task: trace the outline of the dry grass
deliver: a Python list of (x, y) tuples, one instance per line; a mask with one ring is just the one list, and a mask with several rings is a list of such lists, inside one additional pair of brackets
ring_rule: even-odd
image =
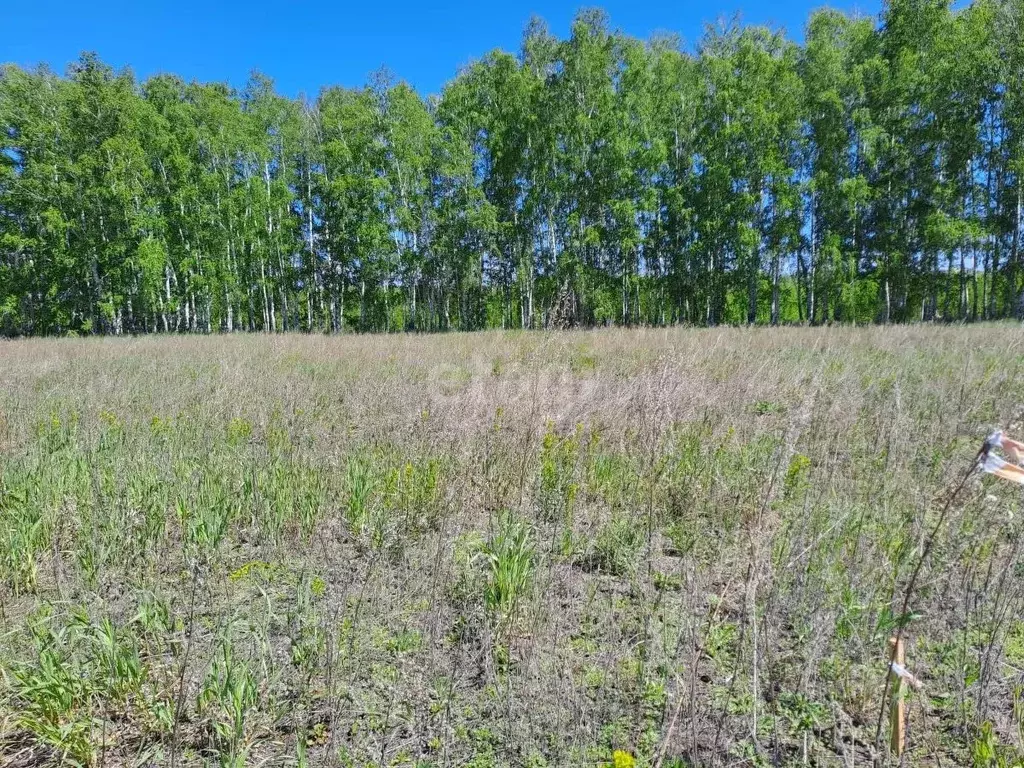
[(29, 341), (0, 343), (0, 724), (0, 761), (13, 766), (73, 762), (101, 765), (591, 765), (605, 763), (648, 765), (865, 765), (873, 753), (888, 637), (904, 623), (908, 664), (926, 685), (909, 699), (909, 765), (1014, 765), (1022, 743), (1024, 640), (1020, 494), (978, 477), (954, 500), (921, 571), (907, 617), (899, 615), (907, 583), (946, 497), (990, 428), (1011, 427), (1020, 415), (1024, 331), (1011, 325), (965, 328), (678, 330), (380, 337), (261, 337)]

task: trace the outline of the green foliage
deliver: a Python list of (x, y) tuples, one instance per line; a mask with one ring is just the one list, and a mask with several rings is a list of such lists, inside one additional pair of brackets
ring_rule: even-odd
[(513, 622), (524, 599), (528, 597), (536, 564), (536, 556), (530, 528), (525, 522), (516, 519), (509, 513), (502, 517), (497, 531), (481, 548), (479, 554), (485, 569), (484, 604), (499, 625), (508, 625)]
[(643, 523), (625, 516), (616, 516), (600, 527), (594, 538), (590, 562), (592, 566), (616, 576), (628, 575), (635, 572), (640, 562), (640, 550), (645, 540), (645, 527)]
[[(800, 45), (764, 26), (710, 26), (691, 53), (663, 38), (643, 42), (616, 31), (602, 11), (580, 11), (565, 39), (556, 39), (537, 21), (523, 36), (521, 57), (497, 50), (458, 73), (435, 99), (424, 99), (409, 85), (379, 71), (364, 88), (326, 87), (310, 102), (280, 97), (267, 77), (255, 72), (241, 90), (158, 75), (142, 83), (86, 53), (64, 75), (7, 65), (0, 73), (0, 328), (3, 335), (237, 331), (385, 331), (626, 325), (869, 322), (1007, 317), (1020, 315), (1021, 168), (1024, 164), (1018, 9), (1012, 2), (977, 2), (961, 8), (944, 4), (898, 3), (886, 7), (878, 22), (828, 9), (812, 12)], [(572, 375), (594, 374), (600, 359), (582, 343), (568, 360)], [(466, 381), (457, 370), (448, 385), (457, 392)]]
[(3, 582), (16, 594), (35, 590), (38, 577), (37, 553), (46, 545), (46, 528), (38, 505), (29, 503), (27, 490), (0, 490), (0, 520), (2, 524), (3, 538), (0, 542), (0, 552)]
[(34, 659), (11, 667), (11, 692), (19, 703), (17, 723), (41, 742), (64, 754), (72, 764), (87, 766), (94, 764), (97, 753), (96, 729), (113, 728), (112, 723), (103, 724), (102, 719), (114, 720), (138, 713), (144, 718), (160, 711), (159, 702), (148, 702), (143, 686), (147, 676), (131, 632), (116, 626), (106, 616), (98, 622), (92, 622), (83, 610), (75, 610), (67, 625), (54, 629), (54, 618), (45, 616), (36, 617), (31, 627)]
[(571, 520), (573, 504), (579, 491), (579, 484), (575, 478), (583, 427), (579, 426), (573, 434), (563, 437), (558, 435), (552, 422), (549, 422), (543, 436), (540, 457), (539, 484), (539, 496), (542, 514), (553, 521), (562, 518)]
[(236, 658), (230, 639), (223, 639), (202, 684), (198, 700), (198, 710), (206, 719), (209, 724), (222, 765), (234, 768), (245, 765), (248, 753), (247, 732), (247, 722), (250, 711), (258, 704), (258, 691), (256, 677), (245, 662)]
[(234, 417), (227, 426), (227, 441), (233, 445), (238, 445), (243, 443), (251, 437), (253, 429), (251, 424), (247, 421), (239, 417)]
[(1024, 756), (1017, 749), (1010, 745), (1005, 745), (1001, 743), (995, 733), (991, 722), (985, 721), (977, 731), (971, 750), (971, 754), (974, 768), (1019, 768), (1024, 765)]
[(810, 458), (802, 454), (795, 454), (791, 459), (785, 475), (784, 484), (784, 491), (787, 496), (791, 496), (803, 488), (807, 486), (807, 476), (811, 466), (811, 462)]
[(787, 693), (780, 696), (779, 709), (792, 731), (798, 734), (807, 733), (820, 726), (827, 711), (826, 706), (808, 699), (805, 695), (798, 693)]
[(351, 458), (348, 463), (346, 473), (347, 504), (345, 512), (347, 521), (352, 532), (357, 535), (363, 535), (370, 529), (374, 515), (374, 496), (377, 479), (373, 473), (368, 462), (360, 458)]

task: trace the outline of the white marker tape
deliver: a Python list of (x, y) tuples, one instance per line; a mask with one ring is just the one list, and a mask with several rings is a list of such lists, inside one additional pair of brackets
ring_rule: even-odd
[[(1024, 468), (1018, 465), (1024, 455), (1024, 443), (1008, 438), (1000, 431), (996, 431), (986, 438), (979, 461), (983, 471), (1014, 483), (1024, 485)], [(995, 455), (991, 451), (995, 448), (1000, 448), (1015, 463), (1011, 463)]]
[(892, 672), (903, 679), (915, 690), (920, 690), (924, 685), (908, 670), (902, 665), (896, 662), (890, 662), (890, 668)]

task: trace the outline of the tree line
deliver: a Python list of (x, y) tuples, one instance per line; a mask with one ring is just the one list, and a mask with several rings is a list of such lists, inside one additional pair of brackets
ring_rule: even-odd
[(539, 19), (527, 25), (518, 54), (495, 51), (464, 69), (430, 99), (382, 71), (362, 88), (325, 87), (315, 99), (282, 97), (267, 77), (255, 73), (243, 90), (160, 75), (142, 82), (86, 53), (62, 75), (8, 65), (0, 71), (0, 331), (7, 335), (94, 333), (481, 329), (610, 324), (891, 322), (1019, 317), (1024, 313), (1024, 0), (980, 0), (957, 10), (944, 0), (891, 0), (877, 19), (819, 10), (809, 18), (802, 45), (769, 28), (728, 23), (710, 27), (692, 51), (667, 34), (646, 42), (618, 33), (600, 10), (580, 11), (566, 40), (555, 38)]

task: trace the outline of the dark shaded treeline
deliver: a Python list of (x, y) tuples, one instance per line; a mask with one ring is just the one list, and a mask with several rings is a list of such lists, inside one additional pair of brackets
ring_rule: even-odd
[(1022, 217), (1024, 162), (1024, 0), (981, 0), (957, 12), (941, 0), (897, 0), (876, 20), (823, 10), (810, 17), (802, 47), (769, 29), (734, 25), (708, 31), (692, 55), (670, 37), (644, 42), (613, 32), (601, 11), (581, 12), (567, 40), (554, 39), (539, 21), (527, 26), (519, 56), (496, 51), (459, 74), (438, 97), (424, 100), (406, 85), (378, 75), (365, 89), (325, 88), (315, 101), (285, 99), (259, 74), (242, 91), (161, 75), (141, 84), (86, 54), (64, 76), (7, 66), (0, 75), (0, 333), (27, 334), (261, 330), (425, 330), (619, 323), (895, 321), (1020, 316), (1024, 308)]

